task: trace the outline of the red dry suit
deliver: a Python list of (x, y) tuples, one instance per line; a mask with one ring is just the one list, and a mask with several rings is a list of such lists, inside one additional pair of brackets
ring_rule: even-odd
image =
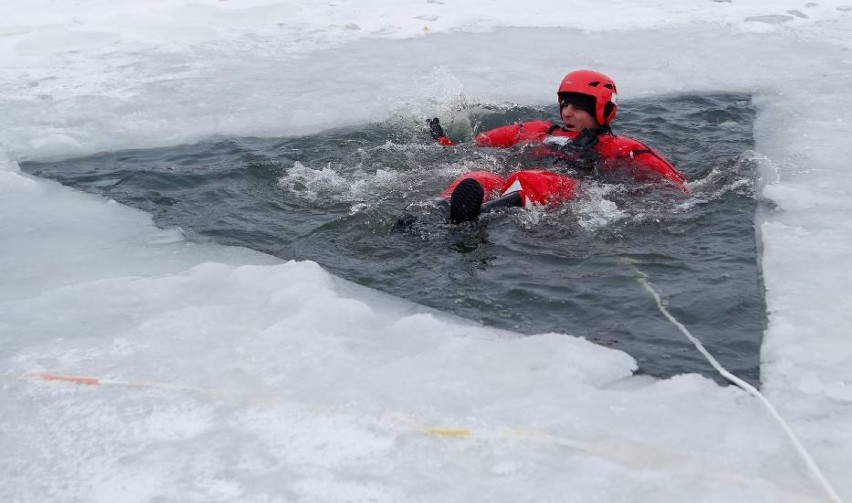
[[(638, 141), (630, 138), (617, 136), (608, 131), (599, 133), (587, 149), (570, 148), (572, 141), (587, 140), (580, 133), (566, 130), (548, 121), (532, 121), (499, 127), (479, 134), (474, 140), (478, 146), (506, 148), (524, 144), (533, 146), (530, 153), (535, 157), (553, 157), (570, 162), (584, 161), (593, 163), (597, 173), (604, 175), (624, 176), (639, 182), (650, 182), (659, 181), (674, 186), (687, 193), (685, 177), (670, 163), (657, 152)], [(515, 171), (506, 180), (494, 173), (482, 171), (466, 173), (452, 182), (440, 197), (449, 198), (458, 183), (465, 178), (473, 178), (481, 183), (485, 191), (485, 202), (495, 195), (503, 195), (520, 190), (524, 207), (536, 204), (567, 201), (574, 197), (578, 183), (576, 179), (544, 169)]]

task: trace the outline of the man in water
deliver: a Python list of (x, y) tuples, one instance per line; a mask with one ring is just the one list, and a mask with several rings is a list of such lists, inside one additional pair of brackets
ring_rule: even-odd
[[(561, 80), (557, 93), (562, 124), (558, 125), (547, 121), (533, 121), (509, 125), (486, 131), (476, 136), (475, 141), (478, 146), (505, 148), (520, 145), (530, 146), (530, 154), (537, 159), (551, 158), (558, 164), (581, 173), (590, 172), (599, 175), (625, 177), (641, 182), (658, 182), (671, 185), (686, 193), (686, 179), (674, 166), (654, 150), (634, 139), (614, 135), (610, 126), (617, 114), (617, 91), (614, 81), (603, 73), (587, 70), (578, 70), (569, 73)], [(575, 197), (579, 180), (563, 174), (543, 169), (528, 169), (515, 172), (505, 179), (495, 173), (483, 171), (469, 172), (454, 180), (439, 197), (450, 202), (450, 222), (457, 223), (475, 220), (481, 214), (500, 207), (517, 206), (523, 207), (564, 202)], [(453, 141), (446, 136), (438, 119), (428, 121), (433, 138), (443, 145), (454, 145)]]

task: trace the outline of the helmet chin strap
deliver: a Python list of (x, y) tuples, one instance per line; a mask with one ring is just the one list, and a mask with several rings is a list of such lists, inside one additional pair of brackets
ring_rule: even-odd
[[(596, 172), (598, 168), (600, 160), (600, 154), (593, 149), (598, 144), (598, 139), (601, 134), (612, 134), (610, 126), (601, 126), (592, 128), (586, 128), (573, 138), (563, 144), (548, 146), (552, 149), (568, 156), (573, 159), (567, 167), (575, 169), (584, 172)], [(560, 126), (553, 124), (546, 134), (551, 135), (556, 129), (564, 129), (564, 126)], [(565, 158), (561, 162), (566, 162)]]

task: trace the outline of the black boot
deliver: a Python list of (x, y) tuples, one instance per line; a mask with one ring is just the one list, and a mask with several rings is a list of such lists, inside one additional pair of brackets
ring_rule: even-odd
[(450, 211), (449, 222), (455, 224), (476, 220), (480, 213), (482, 207), (484, 195), (484, 190), (481, 184), (473, 178), (468, 178), (461, 181), (453, 191), (450, 200)]
[(489, 201), (482, 205), (480, 213), (487, 213), (501, 208), (512, 207), (519, 207), (523, 206), (523, 202), (520, 191), (515, 191), (497, 198)]

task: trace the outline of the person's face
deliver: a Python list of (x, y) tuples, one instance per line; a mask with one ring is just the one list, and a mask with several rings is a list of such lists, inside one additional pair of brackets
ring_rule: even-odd
[(582, 132), (585, 129), (590, 128), (594, 128), (599, 126), (594, 117), (583, 109), (571, 104), (565, 104), (561, 110), (561, 118), (566, 129), (570, 131)]

